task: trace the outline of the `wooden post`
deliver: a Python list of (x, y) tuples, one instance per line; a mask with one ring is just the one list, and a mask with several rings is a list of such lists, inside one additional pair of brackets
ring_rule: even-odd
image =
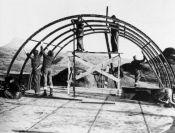
[[(111, 58), (110, 48), (109, 43), (108, 35), (109, 34), (105, 33), (105, 36), (107, 48), (109, 58)], [(106, 12), (106, 27), (107, 25), (107, 21), (108, 11), (108, 7), (107, 5)], [(111, 66), (112, 68), (112, 63)]]
[[(106, 32), (105, 35), (106, 43), (108, 54), (109, 58), (111, 58), (110, 48), (109, 43), (108, 36)], [(113, 66), (111, 63), (111, 68)]]
[[(75, 74), (75, 34), (74, 32), (74, 36), (73, 47), (73, 95), (75, 98), (75, 81), (76, 83)], [(75, 26), (74, 24), (74, 28), (75, 30)]]
[[(106, 45), (107, 45), (108, 55), (110, 59), (111, 57), (111, 56), (109, 44), (108, 37), (107, 33), (105, 33)], [(110, 63), (112, 73), (113, 75), (113, 65), (114, 64)], [(114, 84), (117, 89), (117, 84), (114, 80)]]
[(118, 80), (119, 78), (118, 84), (118, 88), (117, 86), (118, 90), (121, 89), (120, 84), (120, 70), (121, 60), (120, 55), (119, 53), (118, 66)]
[(71, 68), (71, 64), (70, 57), (68, 54), (68, 71), (67, 84), (67, 90), (68, 96), (70, 93), (70, 88), (72, 80)]
[[(105, 36), (107, 48), (109, 58), (111, 58), (111, 54), (109, 53), (110, 51), (110, 49), (108, 41), (108, 36), (106, 32), (105, 35)], [(107, 28), (107, 23), (108, 9), (108, 5), (106, 8), (106, 26)], [(105, 79), (104, 83), (106, 81), (106, 77), (103, 77), (105, 78), (101, 80), (104, 80)], [(112, 67), (112, 63), (110, 63), (111, 65), (111, 69)], [(102, 75), (101, 75), (102, 77), (104, 76)], [(104, 87), (104, 86), (103, 85), (103, 87)]]
[(120, 72), (121, 58), (119, 53), (118, 66), (118, 78), (120, 80), (116, 83), (119, 83), (117, 85), (118, 95), (121, 96), (122, 94), (122, 90), (120, 82), (121, 82), (120, 79)]
[(32, 80), (33, 75), (31, 70), (29, 77), (29, 80), (27, 85), (27, 89), (30, 90), (31, 90), (31, 87), (32, 85), (31, 86)]
[(108, 28), (107, 23), (108, 11), (108, 5), (106, 8), (106, 25)]
[[(101, 88), (104, 88), (104, 77), (101, 73)], [(103, 72), (104, 67), (103, 69), (103, 63), (101, 68)]]
[[(111, 58), (110, 46), (109, 43), (108, 35), (109, 34), (105, 33), (105, 36), (107, 48), (109, 58)], [(108, 7), (107, 5), (106, 12), (106, 25), (107, 27), (107, 23), (108, 11)], [(110, 63), (112, 73), (113, 75), (113, 65), (114, 64)], [(114, 84), (117, 89), (117, 84), (114, 80)]]

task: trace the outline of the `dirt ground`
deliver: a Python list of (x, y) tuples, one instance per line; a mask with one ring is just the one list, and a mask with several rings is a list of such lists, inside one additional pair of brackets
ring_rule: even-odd
[(67, 89), (60, 87), (56, 87), (54, 90), (54, 97), (40, 97), (32, 95), (33, 91), (29, 91), (25, 96), (18, 100), (12, 100), (0, 98), (0, 133), (22, 132), (31, 133), (97, 133), (161, 133), (165, 132), (169, 133), (173, 133), (175, 132), (173, 124), (175, 115), (175, 109), (162, 107), (151, 103), (136, 101), (132, 100), (122, 99), (114, 95), (116, 93), (114, 89), (86, 88), (76, 88), (76, 98), (72, 97), (72, 92), (71, 95), (67, 95)]

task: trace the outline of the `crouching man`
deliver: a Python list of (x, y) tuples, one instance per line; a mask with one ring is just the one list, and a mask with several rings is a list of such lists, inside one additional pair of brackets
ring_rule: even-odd
[(6, 77), (5, 79), (4, 88), (4, 92), (3, 90), (4, 94), (5, 99), (6, 98), (13, 99), (17, 99), (21, 98), (22, 95), (21, 90), (19, 85), (15, 80), (14, 78), (9, 76), (10, 77)]

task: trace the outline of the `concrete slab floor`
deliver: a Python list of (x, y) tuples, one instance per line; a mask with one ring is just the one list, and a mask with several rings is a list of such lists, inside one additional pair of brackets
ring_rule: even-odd
[[(116, 92), (113, 90), (97, 89), (93, 88), (89, 89), (76, 88), (77, 94), (76, 98), (66, 94), (66, 89), (60, 88), (62, 89), (56, 88), (54, 91), (54, 98), (46, 97), (35, 97), (32, 95), (28, 95), (18, 100), (12, 100), (8, 99), (0, 98), (0, 133), (22, 132), (43, 133), (81, 133), (159, 133), (166, 132), (172, 125), (174, 120), (175, 114), (175, 108), (166, 108), (147, 103), (147, 104), (141, 102), (135, 101), (121, 100), (117, 98), (110, 97), (109, 93), (110, 94)], [(28, 94), (34, 93), (33, 91), (29, 91)], [(104, 103), (105, 99), (109, 102)]]

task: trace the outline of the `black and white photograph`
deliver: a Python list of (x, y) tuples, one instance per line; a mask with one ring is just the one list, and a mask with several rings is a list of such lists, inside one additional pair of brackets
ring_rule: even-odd
[(0, 133), (175, 133), (175, 0), (0, 0)]

